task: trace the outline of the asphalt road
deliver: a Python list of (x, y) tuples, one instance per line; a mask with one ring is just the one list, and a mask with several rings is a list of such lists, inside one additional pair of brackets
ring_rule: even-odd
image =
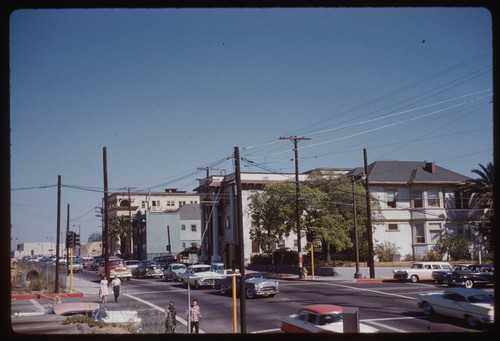
[[(378, 329), (382, 332), (396, 333), (455, 332), (481, 332), (487, 329), (470, 329), (463, 321), (440, 316), (426, 317), (416, 303), (418, 294), (441, 290), (445, 288), (432, 283), (408, 283), (394, 282), (372, 283), (358, 283), (351, 281), (319, 280), (309, 281), (280, 280), (280, 292), (273, 298), (258, 298), (246, 301), (247, 313), (247, 333), (280, 333), (280, 315), (294, 313), (304, 305), (322, 303), (336, 304), (345, 307), (355, 307), (359, 309), (360, 321)], [(107, 305), (109, 310), (137, 310), (145, 323), (143, 331), (147, 333), (164, 333), (163, 312), (170, 301), (174, 301), (179, 321), (177, 327), (178, 332), (185, 333), (188, 303), (188, 290), (180, 283), (166, 282), (162, 279), (134, 279), (124, 282), (118, 303), (114, 303), (112, 295), (109, 296)], [(199, 325), (202, 333), (233, 333), (232, 297), (223, 296), (216, 290), (208, 288), (190, 291), (190, 299), (197, 298), (203, 318)], [(82, 278), (98, 282), (95, 271), (83, 271)], [(237, 300), (237, 318), (238, 332), (240, 331), (239, 300)], [(88, 300), (98, 300), (96, 296), (84, 298)], [(493, 292), (493, 287), (486, 290)]]

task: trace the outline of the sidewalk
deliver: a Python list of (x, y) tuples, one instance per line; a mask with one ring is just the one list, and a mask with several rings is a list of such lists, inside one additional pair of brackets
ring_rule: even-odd
[[(360, 267), (361, 278), (353, 278), (356, 271), (355, 267), (336, 267), (334, 276), (323, 276), (315, 274), (314, 279), (312, 277), (312, 273), (310, 270), (307, 276), (304, 280), (334, 281), (353, 282), (374, 282), (393, 281), (393, 267), (375, 267), (375, 278), (370, 278), (370, 274), (369, 267)], [(298, 280), (298, 274), (282, 273), (267, 273), (268, 277), (285, 280)]]

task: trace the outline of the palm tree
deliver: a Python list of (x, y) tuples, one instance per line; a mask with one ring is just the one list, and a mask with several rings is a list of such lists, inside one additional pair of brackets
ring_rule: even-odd
[(117, 238), (117, 248), (115, 249), (119, 249), (121, 253), (122, 252), (121, 248), (123, 244), (121, 242), (126, 239), (129, 233), (129, 222), (127, 217), (125, 216), (119, 216), (113, 219), (112, 219), (109, 225), (109, 229), (111, 233), (115, 235)]
[(489, 251), (492, 252), (493, 240), (492, 230), (494, 218), (493, 202), (494, 170), (494, 166), (491, 162), (486, 166), (479, 164), (481, 169), (473, 169), (472, 172), (478, 175), (479, 178), (467, 180), (465, 185), (462, 188), (463, 192), (469, 199), (469, 208), (472, 209), (472, 215), (470, 218), (478, 218), (478, 212), (481, 212), (482, 218), (485, 218), (484, 223), (479, 225), (478, 231), (481, 238), (486, 242), (486, 246)]

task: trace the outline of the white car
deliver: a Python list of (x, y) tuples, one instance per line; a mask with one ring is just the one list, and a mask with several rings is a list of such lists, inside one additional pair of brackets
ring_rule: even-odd
[(188, 283), (193, 286), (197, 289), (204, 286), (209, 286), (213, 287), (215, 283), (215, 279), (221, 278), (224, 276), (219, 273), (213, 271), (211, 265), (206, 265), (199, 264), (195, 265), (188, 266), (185, 272), (179, 274), (178, 276), (187, 288)]
[[(343, 311), (342, 307), (336, 305), (326, 304), (316, 304), (302, 307), (297, 314), (287, 315), (281, 315), (281, 328), (283, 332), (288, 333), (344, 333)], [(359, 323), (359, 331), (362, 333), (372, 333), (379, 332), (379, 330), (365, 324)]]
[(450, 264), (446, 262), (414, 262), (411, 268), (393, 270), (393, 278), (400, 280), (409, 280), (413, 283), (416, 283), (420, 281), (431, 280), (435, 280), (432, 276), (433, 271), (451, 271), (452, 268)]
[(490, 324), (494, 324), (494, 296), (487, 291), (479, 289), (453, 288), (449, 288), (442, 292), (438, 292), (419, 295), (417, 305), (422, 308), (425, 315), (431, 315), (435, 313), (466, 320), (469, 326), (476, 327), (479, 323)]

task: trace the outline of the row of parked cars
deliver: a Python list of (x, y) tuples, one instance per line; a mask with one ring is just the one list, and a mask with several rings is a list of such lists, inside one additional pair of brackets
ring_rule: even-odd
[[(109, 261), (110, 276), (128, 280), (133, 277), (138, 278), (163, 278), (167, 281), (182, 282), (186, 288), (189, 285), (196, 289), (204, 287), (211, 287), (219, 290), (222, 295), (229, 295), (232, 291), (232, 279), (230, 275), (233, 270), (225, 269), (223, 263), (212, 263), (211, 265), (199, 264), (186, 266), (185, 264), (178, 263), (174, 255), (169, 255), (165, 256), (157, 257), (152, 260), (125, 260), (111, 257)], [(245, 273), (245, 296), (250, 299), (259, 296), (274, 297), (279, 291), (279, 282), (276, 280), (264, 278), (260, 272), (248, 270)], [(89, 265), (90, 270), (97, 270), (98, 277), (104, 275), (104, 260), (99, 258)], [(239, 295), (240, 277), (236, 275), (236, 288)]]

